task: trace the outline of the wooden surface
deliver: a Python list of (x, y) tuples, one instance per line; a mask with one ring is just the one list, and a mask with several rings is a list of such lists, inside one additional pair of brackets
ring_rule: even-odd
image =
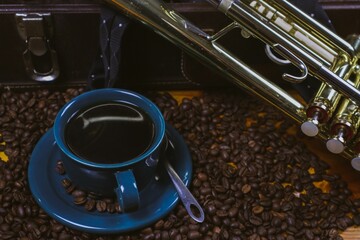
[[(320, 159), (330, 164), (332, 173), (336, 173), (340, 175), (348, 184), (349, 189), (353, 192), (353, 196), (356, 198), (360, 198), (360, 173), (352, 168), (349, 160), (343, 158), (338, 155), (333, 154), (328, 152), (323, 142), (314, 138), (309, 138), (304, 136), (300, 136), (299, 140), (303, 141), (311, 151), (317, 155)], [(350, 227), (340, 235), (346, 240), (360, 240), (360, 227)], [(201, 95), (201, 92), (197, 91), (176, 91), (171, 93), (179, 103), (185, 97), (190, 98)], [(289, 130), (294, 134), (297, 134), (298, 128), (296, 125), (293, 129)], [(0, 156), (3, 160), (7, 160), (7, 158), (4, 154), (0, 152)]]

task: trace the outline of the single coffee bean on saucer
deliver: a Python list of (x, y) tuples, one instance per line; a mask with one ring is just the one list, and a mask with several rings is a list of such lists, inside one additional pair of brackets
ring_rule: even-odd
[(56, 167), (56, 171), (60, 174), (62, 175), (65, 174), (65, 170), (63, 165), (61, 161), (58, 161)]
[(96, 202), (97, 201), (91, 198), (88, 198), (84, 206), (87, 211), (91, 211), (95, 208)]

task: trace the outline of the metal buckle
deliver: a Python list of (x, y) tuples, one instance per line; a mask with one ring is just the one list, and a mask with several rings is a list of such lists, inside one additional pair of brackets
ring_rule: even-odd
[(53, 34), (53, 28), (51, 20), (51, 13), (29, 13), (25, 14), (21, 13), (22, 14), (16, 14), (15, 17), (19, 34), (26, 44), (26, 49), (23, 53), (23, 57), (27, 74), (31, 79), (42, 82), (54, 81), (58, 77), (60, 72), (58, 62), (57, 53), (52, 47), (51, 42)]

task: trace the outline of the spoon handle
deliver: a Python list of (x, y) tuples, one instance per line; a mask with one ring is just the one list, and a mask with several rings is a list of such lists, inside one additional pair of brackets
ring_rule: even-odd
[[(205, 215), (204, 217), (204, 212), (202, 208), (194, 197), (177, 174), (175, 171), (166, 159), (165, 159), (164, 163), (167, 171), (176, 189), (178, 194), (191, 218), (200, 223), (204, 221)], [(195, 212), (192, 210), (198, 210)]]

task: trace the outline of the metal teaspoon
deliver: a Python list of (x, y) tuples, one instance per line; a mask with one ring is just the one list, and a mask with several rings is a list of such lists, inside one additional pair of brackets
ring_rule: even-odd
[[(200, 223), (203, 222), (205, 217), (203, 209), (186, 186), (185, 185), (168, 161), (166, 153), (168, 149), (169, 144), (172, 145), (172, 143), (166, 136), (165, 151), (165, 156), (163, 160), (164, 165), (168, 174), (174, 185), (180, 198), (183, 203), (184, 206), (191, 218)], [(197, 210), (198, 212), (193, 213), (195, 212), (192, 210)]]

